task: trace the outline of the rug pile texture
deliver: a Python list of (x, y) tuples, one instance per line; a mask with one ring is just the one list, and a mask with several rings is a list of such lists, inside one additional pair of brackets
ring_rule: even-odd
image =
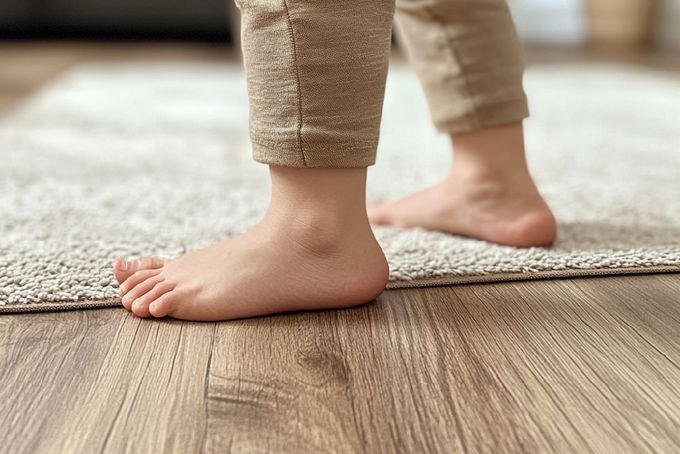
[[(265, 166), (251, 162), (247, 130), (248, 109), (243, 73), (238, 65), (172, 63), (147, 65), (121, 63), (78, 67), (0, 121), (0, 313), (117, 305), (117, 287), (110, 270), (112, 261), (119, 256), (158, 255), (170, 258), (244, 230), (259, 220), (267, 203), (270, 188)], [(540, 188), (559, 219), (559, 241), (551, 248), (517, 249), (447, 234), (416, 229), (376, 228), (376, 234), (387, 255), (391, 269), (390, 288), (538, 278), (671, 271), (680, 271), (680, 79), (667, 74), (628, 66), (590, 65), (532, 66), (525, 77), (532, 115), (526, 124), (530, 166)], [(426, 104), (414, 74), (398, 66), (389, 72), (378, 164), (369, 170), (369, 201), (393, 199), (444, 177), (451, 155), (447, 138), (437, 134), (429, 121)]]

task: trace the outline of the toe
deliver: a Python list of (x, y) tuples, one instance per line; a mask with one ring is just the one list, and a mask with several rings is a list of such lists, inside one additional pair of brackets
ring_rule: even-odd
[(151, 314), (149, 310), (149, 305), (157, 300), (167, 293), (172, 291), (174, 288), (174, 284), (164, 280), (159, 282), (158, 282), (147, 292), (142, 296), (135, 299), (132, 305), (132, 312), (139, 317), (149, 317)]
[(124, 296), (140, 283), (161, 273), (161, 269), (148, 269), (146, 270), (141, 270), (136, 272), (125, 280), (120, 286), (120, 292), (121, 296)]
[(131, 260), (117, 259), (114, 263), (113, 272), (115, 277), (119, 284), (121, 284), (136, 272), (140, 270), (161, 268), (167, 261), (156, 257), (143, 257), (136, 260)]
[(123, 305), (129, 310), (133, 310), (133, 303), (139, 298), (144, 295), (152, 289), (155, 285), (164, 280), (163, 276), (156, 275), (149, 278), (141, 282), (135, 286), (124, 295), (121, 300)]
[(132, 269), (130, 261), (122, 259), (116, 259), (113, 266), (113, 274), (120, 285), (123, 282), (134, 272)]
[(130, 312), (131, 311), (135, 316), (142, 318), (147, 318), (151, 315), (150, 314), (148, 310), (148, 305), (144, 305), (139, 302), (139, 298), (132, 303)]
[(163, 294), (152, 302), (149, 304), (149, 310), (152, 316), (159, 318), (165, 317), (174, 313), (178, 307), (179, 293), (177, 290), (172, 290)]

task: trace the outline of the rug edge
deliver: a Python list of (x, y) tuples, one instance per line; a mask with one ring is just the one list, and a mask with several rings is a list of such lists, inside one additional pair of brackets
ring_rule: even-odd
[(482, 275), (452, 276), (439, 278), (421, 279), (409, 281), (392, 281), (388, 283), (386, 289), (391, 290), (459, 285), (524, 281), (555, 279), (568, 279), (586, 277), (608, 277), (630, 275), (663, 274), (680, 273), (680, 266), (653, 266), (648, 268), (635, 267), (627, 268), (564, 270), (556, 270), (529, 272), (505, 273), (493, 273)]
[(95, 309), (116, 307), (121, 305), (119, 298), (109, 298), (102, 300), (88, 300), (76, 302), (51, 303), (47, 303), (12, 305), (0, 306), (0, 314), (12, 314), (67, 311), (72, 310)]
[[(423, 279), (408, 281), (392, 281), (387, 284), (386, 290), (396, 290), (474, 284), (496, 283), (556, 279), (566, 279), (586, 277), (606, 277), (632, 275), (667, 274), (680, 273), (680, 266), (656, 266), (645, 268), (623, 268), (601, 269), (567, 270), (561, 270), (509, 273), (494, 273), (483, 275), (453, 276), (441, 278)], [(104, 300), (89, 300), (78, 302), (14, 305), (0, 306), (0, 314), (16, 314), (109, 308), (120, 306), (120, 300), (116, 298), (109, 298)]]

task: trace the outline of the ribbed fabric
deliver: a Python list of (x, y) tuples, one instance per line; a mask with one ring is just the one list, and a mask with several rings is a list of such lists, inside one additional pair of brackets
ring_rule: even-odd
[[(395, 0), (236, 0), (242, 12), (242, 41), (250, 105), (250, 130), (254, 159), (267, 164), (298, 167), (365, 167), (375, 163), (387, 70)], [(522, 65), (521, 50), (507, 7), (503, 0), (401, 0), (398, 4), (402, 36), (427, 95), (433, 120), (440, 130), (455, 133), (521, 120), (529, 114), (522, 86)]]

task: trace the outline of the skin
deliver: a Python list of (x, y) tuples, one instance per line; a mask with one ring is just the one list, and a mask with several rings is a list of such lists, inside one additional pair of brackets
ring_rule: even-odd
[(454, 136), (455, 162), (447, 178), (441, 183), (400, 200), (365, 208), (366, 168), (290, 168), (271, 166), (272, 196), (267, 212), (261, 221), (246, 233), (214, 244), (171, 261), (148, 257), (132, 261), (116, 260), (113, 271), (119, 283), (123, 307), (140, 317), (170, 317), (188, 320), (210, 321), (235, 319), (296, 310), (345, 308), (370, 302), (381, 293), (387, 283), (389, 270), (386, 259), (372, 232), (370, 223), (413, 227), (417, 226), (519, 247), (550, 245), (556, 238), (556, 221), (533, 182), (526, 163), (521, 123)]
[(271, 166), (272, 194), (270, 205), (263, 219), (247, 233), (217, 243), (168, 262), (149, 258), (139, 262), (115, 261), (114, 272), (121, 285), (122, 305), (139, 317), (171, 317), (189, 320), (224, 320), (249, 317), (285, 311), (350, 307), (371, 301), (381, 293), (388, 281), (388, 266), (384, 255), (373, 234), (366, 214), (365, 197), (366, 169), (287, 168)]
[(371, 223), (378, 225), (393, 225), (403, 227), (419, 227), (471, 237), (505, 245), (518, 247), (549, 246), (555, 241), (557, 232), (556, 221), (550, 209), (539, 192), (529, 172), (525, 156), (523, 131), (521, 123), (485, 129), (466, 134), (456, 135), (451, 137), (455, 153), (455, 160), (446, 178), (440, 183), (396, 201), (370, 206), (368, 213)]

